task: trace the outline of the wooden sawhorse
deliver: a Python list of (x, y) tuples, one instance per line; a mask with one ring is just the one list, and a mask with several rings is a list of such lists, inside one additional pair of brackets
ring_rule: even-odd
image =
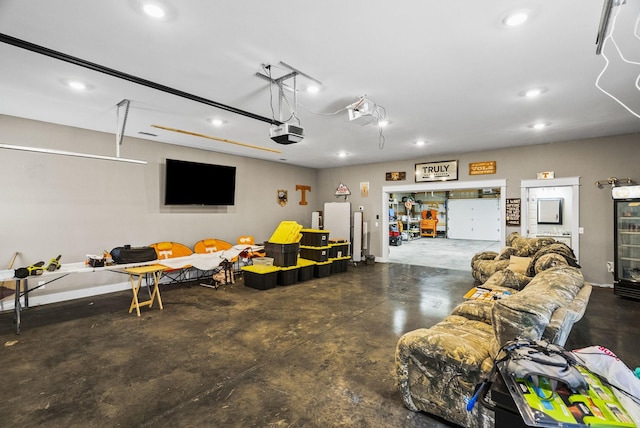
[[(132, 287), (133, 296), (129, 311), (130, 314), (135, 307), (138, 318), (140, 315), (140, 306), (147, 306), (151, 307), (156, 297), (157, 297), (159, 308), (163, 310), (163, 306), (158, 286), (159, 276), (160, 272), (166, 269), (166, 267), (161, 265), (151, 265), (145, 266), (126, 268), (125, 271), (129, 274)], [(142, 280), (149, 273), (153, 279), (153, 289), (149, 300), (140, 302), (138, 296), (139, 291), (141, 287)]]

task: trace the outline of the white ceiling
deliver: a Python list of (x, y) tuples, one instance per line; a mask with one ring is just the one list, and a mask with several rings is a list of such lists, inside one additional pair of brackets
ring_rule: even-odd
[[(0, 33), (165, 86), (270, 119), (274, 117), (270, 104), (270, 96), (278, 120), (278, 89), (256, 75), (265, 63), (271, 66), (273, 78), (289, 73), (281, 61), (322, 82), (319, 94), (298, 93), (296, 112), (306, 136), (299, 144), (279, 145), (269, 139), (270, 124), (58, 60), (5, 43), (0, 43), (0, 113), (99, 131), (116, 133), (117, 104), (126, 98), (131, 104), (124, 135), (316, 168), (428, 157), (472, 151), (640, 132), (640, 119), (596, 87), (596, 79), (610, 61), (600, 80), (600, 86), (640, 115), (640, 65), (622, 61), (640, 62), (639, 1), (631, 0), (613, 10), (615, 26), (601, 56), (596, 55), (595, 43), (604, 0), (544, 0), (425, 1), (337, 0), (311, 1), (153, 0), (169, 7), (169, 17), (158, 21), (147, 17), (140, 11), (141, 0), (0, 0)], [(380, 139), (378, 125), (350, 122), (345, 108), (364, 95), (385, 110), (389, 123)], [(154, 128), (154, 124), (281, 151), (276, 153)], [(501, 22), (508, 13), (519, 10), (531, 12), (528, 21), (518, 27), (509, 28)], [(90, 90), (80, 94), (62, 85), (66, 79), (80, 79), (91, 85)], [(522, 91), (543, 86), (547, 92), (532, 100), (521, 96)], [(539, 131), (529, 126), (540, 120), (551, 124)], [(295, 83), (302, 89), (311, 81), (300, 75)], [(223, 127), (211, 127), (211, 118), (223, 119)], [(419, 138), (428, 141), (422, 148), (414, 144)], [(147, 137), (138, 132), (155, 133), (158, 137)], [(288, 102), (293, 103), (292, 92), (286, 91)], [(284, 103), (284, 119), (291, 113)], [(126, 158), (126, 137), (121, 154)], [(337, 156), (341, 150), (348, 154), (344, 159)]]

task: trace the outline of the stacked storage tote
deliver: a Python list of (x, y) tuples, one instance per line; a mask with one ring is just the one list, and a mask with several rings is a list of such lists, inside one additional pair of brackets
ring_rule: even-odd
[(330, 248), (328, 239), (330, 232), (326, 230), (310, 229), (301, 229), (302, 236), (300, 250), (300, 254), (301, 258), (315, 262), (314, 272), (314, 276), (319, 278), (327, 276), (331, 274), (331, 261), (329, 261), (329, 256)]

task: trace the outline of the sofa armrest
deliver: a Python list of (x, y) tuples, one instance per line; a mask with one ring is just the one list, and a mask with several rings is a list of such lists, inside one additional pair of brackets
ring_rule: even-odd
[[(492, 313), (492, 323), (494, 327), (496, 340), (499, 346), (516, 338), (535, 340), (540, 339), (556, 311), (560, 308), (571, 310), (571, 306), (583, 287), (584, 281), (582, 274), (577, 268), (566, 266), (554, 267), (537, 274), (522, 291), (508, 298), (499, 300), (495, 303)], [(568, 312), (564, 312), (562, 319), (563, 323)], [(559, 328), (567, 329), (562, 323)], [(563, 314), (562, 310), (559, 314)]]
[(564, 346), (572, 329), (573, 325), (581, 319), (585, 312), (592, 289), (591, 284), (585, 283), (572, 302), (566, 307), (558, 308), (553, 314), (543, 333), (543, 338), (551, 342)]
[(451, 315), (456, 315), (471, 320), (479, 321), (487, 324), (491, 324), (491, 317), (494, 301), (480, 300), (468, 300), (455, 307), (451, 313)]
[(396, 350), (396, 373), (400, 392), (406, 407), (413, 411), (424, 411), (441, 417), (447, 420), (466, 427), (477, 427), (479, 418), (477, 405), (473, 412), (467, 412), (465, 400), (472, 396), (477, 383), (487, 376), (493, 365), (493, 360), (489, 352), (493, 341), (493, 328), (484, 322), (469, 320), (461, 316), (450, 315), (434, 326), (428, 329), (419, 329), (407, 333), (400, 338)]

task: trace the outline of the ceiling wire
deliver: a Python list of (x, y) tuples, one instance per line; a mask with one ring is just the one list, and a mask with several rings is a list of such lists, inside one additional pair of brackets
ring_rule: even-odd
[[(296, 115), (295, 110), (291, 106), (284, 92), (283, 88), (283, 84), (281, 82), (278, 84), (279, 98), (279, 111), (280, 117), (279, 121), (287, 123), (292, 119), (295, 118), (299, 126), (300, 124), (300, 119)], [(276, 119), (275, 110), (273, 106), (274, 99), (273, 94), (273, 87), (276, 83), (272, 76), (271, 69), (274, 68), (281, 68), (270, 64), (268, 65), (262, 64), (263, 70), (268, 77), (270, 81), (269, 90), (270, 98), (270, 102), (269, 102), (272, 114), (272, 117), (275, 122)], [(282, 120), (282, 107), (281, 102), (283, 99), (289, 108), (291, 112), (290, 116), (286, 119)], [(297, 91), (296, 84), (296, 79), (294, 75), (294, 91)]]
[[(604, 46), (606, 45), (607, 41), (611, 39), (621, 58), (627, 63), (640, 65), (639, 63), (626, 60), (619, 49), (613, 38), (613, 34), (615, 30), (616, 22), (621, 9), (619, 7), (613, 18), (610, 33), (605, 38), (603, 42), (603, 47), (601, 56), (605, 59), (605, 66), (596, 78), (595, 85), (600, 91), (611, 98), (636, 117), (640, 119), (640, 114), (633, 110), (612, 94), (607, 91), (600, 86), (600, 80), (608, 68), (610, 62), (604, 51)], [(638, 39), (637, 31), (640, 20), (640, 15), (635, 24), (634, 36)], [(639, 82), (640, 78), (640, 73), (635, 82), (636, 89), (640, 90)]]

